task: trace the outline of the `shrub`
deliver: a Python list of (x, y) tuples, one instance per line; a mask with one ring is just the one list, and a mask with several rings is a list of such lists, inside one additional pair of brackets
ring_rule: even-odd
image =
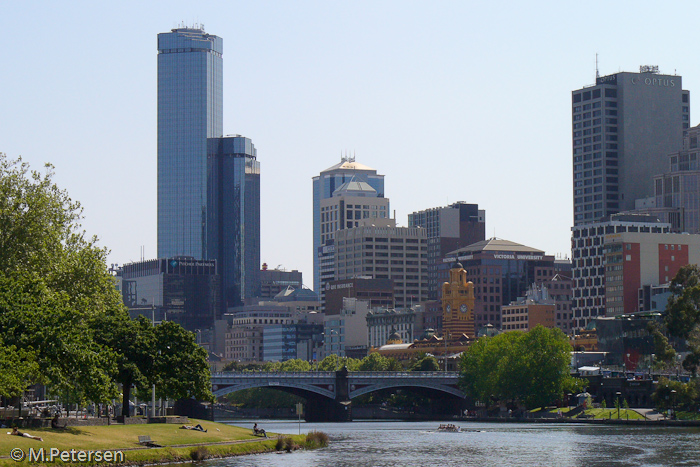
[(284, 449), (285, 445), (285, 438), (284, 438), (281, 436), (280, 435), (277, 439), (275, 446), (275, 450), (278, 451), (280, 451)]
[(306, 435), (305, 448), (309, 449), (313, 449), (328, 446), (329, 442), (329, 437), (326, 433), (318, 431), (312, 431)]
[(210, 454), (208, 450), (205, 446), (200, 446), (190, 451), (190, 456), (193, 461), (201, 461), (206, 459), (210, 457)]

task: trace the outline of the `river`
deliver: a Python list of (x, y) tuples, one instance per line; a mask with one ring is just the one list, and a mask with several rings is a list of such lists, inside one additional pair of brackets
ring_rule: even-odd
[[(700, 428), (664, 427), (637, 427), (571, 424), (459, 423), (460, 427), (473, 431), (457, 433), (440, 433), (434, 432), (440, 422), (416, 422), (356, 421), (349, 423), (301, 423), (301, 433), (317, 430), (327, 433), (331, 439), (331, 445), (327, 448), (290, 454), (268, 454), (208, 461), (206, 467), (261, 466), (307, 467), (312, 466), (364, 467), (433, 466), (619, 466), (700, 466)], [(259, 421), (260, 426), (271, 432), (297, 434), (298, 423), (288, 421)], [(238, 426), (252, 427), (252, 423), (248, 420), (227, 422)]]

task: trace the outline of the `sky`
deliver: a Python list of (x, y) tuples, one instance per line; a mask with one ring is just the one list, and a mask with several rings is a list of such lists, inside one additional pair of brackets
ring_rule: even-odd
[(13, 160), (20, 156), (36, 170), (53, 163), (56, 183), (84, 206), (83, 229), (110, 250), (109, 262), (123, 264), (156, 257), (157, 34), (182, 25), (203, 24), (206, 31), (224, 39), (224, 134), (240, 134), (253, 139), (261, 166), (261, 260), (271, 266), (303, 271), (305, 284), (312, 287), (312, 178), (347, 155), (385, 175), (385, 191), (399, 226), (406, 226), (408, 213), (462, 200), (486, 210), (486, 234), (544, 250), (548, 254), (570, 257), (572, 213), (571, 91), (595, 83), (596, 53), (600, 75), (638, 70), (640, 65), (658, 65), (663, 74), (680, 74), (691, 97), (691, 125), (697, 125), (693, 110), (700, 94), (700, 62), (697, 58), (697, 31), (685, 19), (700, 16), (700, 3), (644, 1), (597, 2), (347, 1), (177, 1), (63, 2), (59, 1), (0, 1), (0, 150)]

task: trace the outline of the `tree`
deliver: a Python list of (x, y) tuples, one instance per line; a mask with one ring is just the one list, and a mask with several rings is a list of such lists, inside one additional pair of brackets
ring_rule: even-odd
[(361, 360), (357, 371), (400, 371), (403, 369), (400, 363), (394, 358), (390, 358), (383, 356), (376, 352), (372, 352)]
[(182, 328), (179, 324), (167, 320), (154, 328), (155, 351), (154, 368), (150, 383), (156, 385), (156, 394), (162, 398), (180, 399), (193, 398), (204, 401), (214, 401), (215, 399), (211, 391), (211, 375), (207, 360), (207, 352), (197, 344), (195, 334)]
[(531, 408), (545, 405), (552, 402), (570, 390), (576, 390), (582, 383), (569, 375), (569, 368), (571, 347), (565, 335), (558, 329), (551, 329), (538, 326), (528, 332), (514, 331), (503, 333), (493, 337), (483, 337), (476, 341), (462, 356), (460, 363), (460, 387), (469, 395), (480, 401), (486, 402), (494, 399), (521, 404)]
[(3, 368), (0, 372), (0, 394), (10, 397), (20, 396), (35, 374), (37, 367), (32, 353), (17, 349), (15, 346), (5, 346), (0, 336), (0, 368)]
[[(105, 265), (106, 249), (98, 247), (96, 238), (88, 240), (81, 228), (82, 208), (52, 182), (53, 168), (47, 164), (44, 173), (29, 170), (29, 166), (20, 159), (10, 160), (0, 152), (0, 332), (7, 345), (13, 345), (27, 356), (32, 354), (36, 367), (32, 381), (45, 383), (54, 394), (69, 394), (75, 402), (90, 400), (101, 402), (113, 397), (116, 388), (109, 376), (115, 366), (114, 353), (95, 342), (93, 330), (88, 326), (92, 317), (121, 307), (120, 298)], [(29, 369), (31, 365), (17, 367)], [(0, 367), (0, 373), (8, 369)]]
[[(700, 360), (700, 268), (696, 265), (686, 265), (681, 268), (671, 282), (670, 289), (671, 295), (668, 300), (663, 320), (669, 335), (685, 341), (690, 352), (683, 361), (683, 368), (696, 375)], [(675, 351), (660, 329), (656, 327), (651, 329), (656, 348), (657, 358), (667, 362), (671, 361), (675, 355)]]
[(439, 371), (440, 369), (439, 364), (437, 360), (433, 355), (429, 355), (424, 353), (419, 353), (416, 357), (409, 368), (410, 371)]

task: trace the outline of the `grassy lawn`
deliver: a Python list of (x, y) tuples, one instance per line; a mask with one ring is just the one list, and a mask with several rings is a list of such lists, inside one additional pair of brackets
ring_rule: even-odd
[[(11, 429), (3, 429), (0, 433), (0, 466), (4, 466), (28, 464), (27, 460), (16, 462), (7, 457), (13, 448), (21, 448), (26, 454), (31, 447), (36, 451), (42, 447), (46, 452), (53, 447), (62, 450), (125, 450), (124, 455), (127, 463), (191, 460), (191, 451), (199, 449), (206, 457), (211, 457), (270, 451), (274, 450), (277, 435), (270, 433), (268, 440), (252, 435), (252, 430), (201, 420), (189, 420), (191, 425), (201, 424), (208, 432), (179, 429), (180, 425), (170, 424), (119, 425), (86, 427), (70, 427), (64, 430), (53, 430), (49, 428), (19, 430), (43, 438), (44, 442), (5, 434)], [(143, 448), (138, 442), (139, 435), (149, 435), (152, 441), (163, 446), (163, 448)], [(189, 447), (174, 447), (180, 445), (192, 445), (239, 442), (235, 444), (218, 444), (210, 445), (205, 448)], [(289, 436), (299, 444), (303, 444), (304, 436)], [(252, 443), (247, 440), (257, 441)]]
[[(589, 409), (585, 411), (586, 414), (598, 419), (618, 419), (618, 409), (614, 408), (601, 408), (597, 409)], [(630, 420), (642, 420), (645, 418), (634, 410), (621, 408), (619, 411), (619, 418), (623, 420), (629, 419)]]

